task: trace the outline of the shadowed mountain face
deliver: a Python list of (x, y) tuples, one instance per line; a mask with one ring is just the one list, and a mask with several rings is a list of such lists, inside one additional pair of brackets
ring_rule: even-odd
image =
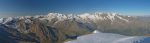
[(102, 32), (109, 33), (115, 33), (125, 35), (149, 35), (150, 33), (150, 24), (149, 22), (145, 22), (137, 17), (129, 16), (125, 16), (114, 13), (93, 13), (91, 14), (87, 13), (79, 15), (65, 15), (57, 13), (49, 13), (48, 15), (42, 16), (35, 16), (33, 17), (29, 16), (21, 17), (17, 17), (1, 18), (0, 21), (0, 42), (9, 43), (62, 43), (69, 40), (75, 39), (79, 36), (87, 34), (89, 34), (94, 30), (98, 30)]

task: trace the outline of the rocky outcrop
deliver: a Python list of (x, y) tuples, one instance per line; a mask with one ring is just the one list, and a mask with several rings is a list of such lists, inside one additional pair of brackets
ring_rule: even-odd
[(54, 24), (54, 22), (57, 22), (53, 20), (54, 21), (49, 21), (45, 19), (43, 20), (42, 20), (35, 18), (36, 19), (32, 18), (27, 18), (32, 21), (29, 23), (25, 23), (25, 20), (27, 19), (21, 19), (17, 22), (18, 28), (17, 30), (22, 34), (30, 35), (29, 34), (34, 35), (30, 37), (34, 37), (35, 38), (33, 39), (40, 43), (51, 43), (49, 42), (54, 43), (64, 43), (62, 42), (68, 39), (73, 39), (69, 37), (72, 37), (82, 35), (90, 33), (85, 27), (81, 27), (78, 25), (82, 25), (85, 26), (83, 24), (79, 24), (78, 22), (67, 20), (69, 21), (61, 21)]

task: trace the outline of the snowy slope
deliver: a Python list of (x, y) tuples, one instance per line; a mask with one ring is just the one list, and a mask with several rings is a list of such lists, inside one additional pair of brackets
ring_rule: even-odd
[[(96, 33), (85, 35), (79, 37), (75, 40), (66, 42), (64, 43), (142, 43), (142, 41), (146, 38), (148, 37), (138, 36), (126, 36), (117, 34), (107, 33), (103, 33), (99, 32), (97, 33)], [(150, 41), (150, 40), (148, 41), (146, 42), (149, 43)], [(94, 30), (94, 32), (95, 32), (95, 31)]]

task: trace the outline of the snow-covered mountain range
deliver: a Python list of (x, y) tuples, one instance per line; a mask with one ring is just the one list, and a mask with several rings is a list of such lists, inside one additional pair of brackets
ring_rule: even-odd
[(124, 22), (129, 22), (129, 19), (126, 18), (133, 18), (130, 16), (123, 16), (116, 13), (93, 13), (89, 14), (91, 13), (87, 13), (76, 15), (72, 15), (74, 14), (70, 15), (72, 14), (68, 15), (57, 13), (49, 13), (48, 15), (44, 15), (34, 16), (30, 16), (16, 17), (12, 17), (4, 18), (0, 18), (0, 23), (6, 24), (4, 23), (8, 22), (12, 20), (16, 20), (16, 21), (21, 19), (30, 20), (29, 18), (40, 19), (40, 20), (44, 19), (48, 19), (50, 21), (55, 18), (59, 20), (57, 21), (61, 21), (69, 19), (75, 20), (74, 19), (81, 21), (81, 20), (87, 22), (89, 22), (91, 19), (91, 21), (104, 20), (110, 20), (112, 22), (118, 19), (121, 20), (126, 21)]
[[(32, 16), (15, 17), (1, 18), (0, 19), (0, 36), (0, 40), (5, 40), (2, 42), (7, 43), (21, 43), (25, 42), (27, 43), (31, 42), (40, 43), (61, 43), (65, 41), (75, 39), (79, 36), (92, 33), (95, 29), (96, 30), (107, 33), (115, 33), (125, 35), (149, 35), (150, 31), (150, 23), (142, 20), (135, 16), (130, 16), (120, 15), (117, 13), (87, 13), (75, 15), (68, 15), (57, 13), (49, 13), (48, 15)], [(2, 39), (5, 38), (7, 39)]]

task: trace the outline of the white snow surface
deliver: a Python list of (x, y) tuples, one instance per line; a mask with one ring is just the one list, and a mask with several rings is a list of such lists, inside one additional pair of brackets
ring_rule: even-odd
[(3, 24), (7, 24), (5, 23), (12, 21), (14, 19), (11, 17), (7, 18), (6, 19), (3, 23)]
[(116, 13), (111, 13), (113, 14), (108, 14), (107, 18), (110, 19), (113, 23), (114, 18), (115, 20)]
[(123, 18), (119, 16), (117, 16), (118, 18), (127, 22), (130, 22), (128, 20)]
[[(85, 35), (79, 37), (75, 40), (64, 42), (67, 43), (134, 43), (135, 41), (139, 41), (138, 42), (142, 40), (144, 40), (145, 37), (139, 36), (127, 36), (116, 34), (108, 33), (104, 33), (98, 32), (98, 34), (96, 29), (96, 33)], [(95, 31), (94, 30), (94, 32), (95, 32)]]
[(93, 33), (101, 33), (97, 30), (94, 30)]
[(4, 18), (0, 18), (0, 23), (3, 23)]

